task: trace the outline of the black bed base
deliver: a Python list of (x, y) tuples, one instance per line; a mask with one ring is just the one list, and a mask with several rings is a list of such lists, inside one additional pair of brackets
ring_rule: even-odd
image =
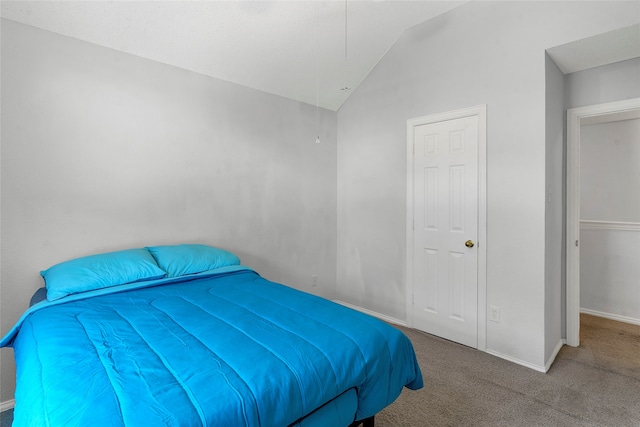
[(374, 427), (375, 421), (375, 416), (373, 416), (359, 421), (355, 421), (348, 427), (357, 427), (361, 425), (363, 427)]

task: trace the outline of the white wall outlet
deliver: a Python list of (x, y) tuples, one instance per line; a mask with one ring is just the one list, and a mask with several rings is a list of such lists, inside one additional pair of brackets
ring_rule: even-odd
[(489, 307), (488, 316), (488, 320), (498, 323), (500, 322), (500, 309), (499, 307), (490, 305)]
[(312, 287), (316, 287), (318, 284), (318, 279), (317, 275), (313, 275), (312, 278)]

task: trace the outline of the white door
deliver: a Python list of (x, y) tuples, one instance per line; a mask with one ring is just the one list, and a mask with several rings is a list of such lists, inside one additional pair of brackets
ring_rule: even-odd
[(413, 179), (413, 221), (413, 321), (415, 328), (474, 348), (478, 347), (478, 153), (478, 115), (416, 126), (414, 132)]

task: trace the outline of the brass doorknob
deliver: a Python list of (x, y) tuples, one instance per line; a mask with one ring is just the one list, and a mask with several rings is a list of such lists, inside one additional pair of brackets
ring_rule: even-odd
[(475, 247), (474, 246), (474, 242), (472, 240), (468, 240), (465, 242), (465, 246), (469, 248)]

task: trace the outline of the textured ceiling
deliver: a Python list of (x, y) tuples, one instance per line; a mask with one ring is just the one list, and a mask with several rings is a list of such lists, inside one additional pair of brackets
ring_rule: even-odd
[[(406, 29), (467, 2), (463, 1), (345, 1), (339, 0), (309, 1), (86, 1), (2, 1), (1, 10), (2, 17), (36, 27), (271, 93), (333, 110), (338, 110), (350, 92), (340, 90), (346, 86), (355, 89)], [(345, 61), (345, 3), (347, 20), (347, 61)]]

